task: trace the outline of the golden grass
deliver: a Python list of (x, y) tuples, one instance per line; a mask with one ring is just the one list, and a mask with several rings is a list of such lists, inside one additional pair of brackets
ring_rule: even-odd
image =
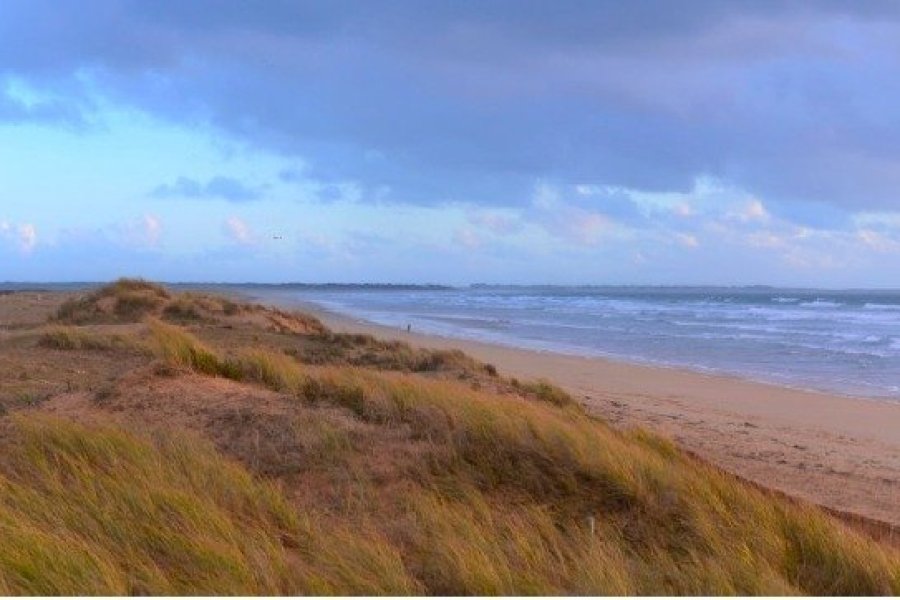
[(68, 422), (32, 417), (18, 419), (12, 436), (4, 443), (0, 489), (0, 594), (91, 594), (274, 593), (286, 590), (286, 559), (278, 541), (282, 532), (297, 528), (290, 510), (273, 488), (253, 481), (244, 471), (223, 462), (205, 445), (174, 438), (159, 440), (155, 445), (111, 429), (84, 429)]
[(354, 492), (380, 501), (355, 503), (358, 519), (372, 524), (423, 591), (440, 594), (581, 593), (612, 594), (887, 594), (900, 592), (900, 555), (851, 531), (816, 508), (769, 495), (684, 455), (668, 441), (645, 431), (620, 432), (589, 416), (573, 404), (560, 400), (548, 383), (527, 391), (537, 399), (478, 391), (457, 382), (431, 380), (414, 375), (345, 367), (313, 367), (257, 348), (227, 362), (205, 347), (202, 361), (192, 358), (197, 351), (167, 353), (184, 366), (217, 364), (217, 373), (287, 392), (313, 407), (320, 405), (345, 407), (361, 421), (405, 437), (418, 448), (417, 462), (403, 472), (404, 485), (389, 493), (378, 489), (379, 476), (361, 479)]
[(86, 295), (68, 300), (61, 305), (50, 321), (72, 325), (123, 323), (137, 323), (149, 318), (166, 320), (178, 323), (210, 323), (221, 322), (254, 326), (283, 334), (310, 336), (326, 336), (330, 333), (322, 323), (313, 316), (301, 313), (281, 310), (256, 304), (237, 303), (229, 299), (193, 292), (175, 293), (158, 284), (139, 279), (124, 278), (97, 289)]
[(565, 391), (551, 382), (544, 379), (540, 379), (533, 382), (521, 382), (515, 379), (513, 379), (513, 386), (520, 391), (537, 399), (560, 407), (573, 406), (577, 405), (574, 399)]
[(70, 326), (60, 326), (50, 328), (41, 335), (37, 343), (43, 347), (61, 350), (99, 350), (104, 351), (109, 350), (142, 349), (137, 340), (126, 336), (114, 334), (101, 334)]
[(302, 594), (328, 593), (339, 590), (355, 594), (407, 594), (419, 589), (406, 573), (396, 552), (377, 537), (341, 528), (325, 531), (310, 517), (299, 518), (274, 486), (254, 480), (244, 469), (225, 461), (207, 444), (197, 439), (166, 435), (148, 439), (108, 427), (87, 428), (64, 421), (31, 415), (17, 418), (0, 439), (0, 594), (80, 595), (171, 594), (207, 595)]
[(161, 358), (173, 367), (188, 369), (211, 375), (224, 375), (224, 362), (220, 360), (216, 354), (190, 333), (179, 327), (152, 318), (147, 320), (151, 336), (151, 348)]
[(497, 377), (497, 369), (492, 365), (481, 363), (457, 349), (447, 350), (416, 348), (405, 342), (397, 340), (382, 340), (366, 334), (349, 334), (326, 331), (311, 337), (307, 345), (296, 352), (297, 359), (310, 364), (341, 364), (399, 371), (426, 373), (437, 372), (452, 373), (469, 378), (477, 376)]

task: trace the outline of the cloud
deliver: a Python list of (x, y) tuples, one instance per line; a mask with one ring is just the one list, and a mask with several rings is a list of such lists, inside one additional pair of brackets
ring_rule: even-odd
[(153, 215), (145, 215), (142, 220), (144, 229), (144, 235), (146, 240), (149, 245), (156, 245), (159, 241), (162, 230), (162, 225), (160, 219)]
[(163, 230), (163, 225), (161, 220), (158, 216), (151, 214), (146, 214), (141, 217), (129, 223), (114, 226), (112, 232), (114, 236), (117, 232), (118, 236), (127, 246), (135, 248), (154, 248), (159, 246)]
[(866, 246), (880, 253), (896, 253), (900, 252), (900, 239), (881, 232), (868, 229), (860, 229), (856, 234), (859, 240)]
[(467, 217), (469, 223), (479, 228), (489, 230), (492, 234), (501, 236), (513, 234), (522, 230), (523, 225), (520, 219), (515, 214), (503, 213), (495, 211), (480, 210), (478, 211), (470, 211)]
[(164, 184), (157, 187), (150, 193), (151, 197), (166, 199), (173, 198), (212, 199), (222, 199), (236, 203), (253, 201), (262, 198), (261, 190), (249, 186), (234, 178), (222, 176), (216, 176), (204, 183), (185, 177), (179, 177), (173, 184)]
[(476, 232), (470, 228), (465, 227), (457, 230), (454, 235), (454, 241), (465, 248), (471, 250), (477, 249), (482, 245), (482, 241)]
[(693, 208), (689, 203), (685, 202), (681, 202), (672, 207), (672, 212), (679, 217), (685, 218), (690, 217), (695, 215), (695, 212)]
[(681, 233), (676, 233), (675, 238), (676, 242), (682, 246), (688, 248), (696, 248), (700, 245), (697, 237), (691, 234)]
[(228, 238), (235, 243), (241, 245), (252, 245), (256, 243), (256, 237), (247, 223), (238, 217), (234, 216), (229, 216), (224, 223), (224, 230)]
[(543, 184), (536, 189), (532, 210), (527, 213), (528, 220), (542, 228), (553, 236), (561, 239), (566, 242), (581, 245), (593, 245), (599, 242), (614, 229), (615, 225), (611, 218), (601, 213), (588, 210), (568, 203), (562, 199), (558, 191), (550, 186)]
[[(263, 11), (249, 4), (142, 2), (10, 0), (0, 8), (0, 71), (63, 100), (23, 111), (19, 102), (0, 110), (0, 119), (44, 118), (57, 112), (90, 110), (91, 98), (100, 98), (187, 125), (207, 124), (256, 146), (301, 159), (309, 176), (326, 183), (355, 182), (363, 199), (426, 204), (461, 202), (498, 206), (528, 206), (534, 181), (543, 179), (653, 191), (688, 191), (698, 176), (713, 176), (773, 202), (818, 202), (850, 209), (896, 207), (900, 178), (900, 123), (896, 116), (900, 84), (893, 75), (900, 67), (900, 6), (889, 2), (819, 2), (811, 5), (785, 2), (578, 2), (498, 1), (486, 6), (446, 1), (423, 4), (412, 0), (372, 4), (272, 2)], [(245, 187), (214, 191), (196, 181), (172, 192), (245, 201), (259, 196)]]
[(29, 97), (28, 91), (9, 81), (3, 86), (3, 80), (0, 76), (0, 123), (6, 122), (15, 123), (36, 122), (44, 124), (62, 125), (78, 129), (84, 129), (87, 125), (84, 115), (91, 107), (86, 101), (79, 99), (69, 100), (64, 97), (45, 97), (35, 96)]
[(770, 214), (761, 201), (757, 199), (750, 200), (742, 211), (737, 214), (738, 218), (743, 221), (757, 221), (764, 222), (770, 220)]
[(15, 245), (22, 254), (31, 254), (37, 245), (38, 241), (38, 236), (36, 227), (31, 223), (12, 224), (5, 220), (0, 222), (0, 240), (4, 240)]

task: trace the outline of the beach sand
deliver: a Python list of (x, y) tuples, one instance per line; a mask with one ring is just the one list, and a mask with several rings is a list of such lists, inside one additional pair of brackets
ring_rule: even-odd
[(546, 378), (566, 388), (596, 414), (619, 427), (644, 427), (665, 433), (690, 452), (750, 481), (805, 499), (836, 511), (850, 513), (900, 526), (900, 404), (791, 389), (724, 376), (710, 375), (684, 370), (629, 364), (615, 361), (525, 350), (459, 339), (444, 338), (373, 324), (323, 310), (314, 305), (293, 306), (315, 314), (335, 331), (366, 333), (434, 348), (458, 348), (483, 361), (493, 364), (504, 374), (521, 378)]

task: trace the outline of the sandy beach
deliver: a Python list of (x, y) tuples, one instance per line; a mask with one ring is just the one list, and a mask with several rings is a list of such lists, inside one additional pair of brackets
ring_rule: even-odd
[(331, 312), (307, 303), (300, 308), (313, 313), (336, 331), (365, 333), (407, 341), (415, 345), (437, 348), (459, 348), (510, 376), (551, 379), (578, 397), (592, 411), (619, 427), (645, 427), (666, 433), (685, 449), (744, 478), (837, 511), (855, 514), (900, 526), (900, 404), (791, 389), (729, 377), (545, 352), (538, 352), (459, 339), (446, 338), (382, 326)]

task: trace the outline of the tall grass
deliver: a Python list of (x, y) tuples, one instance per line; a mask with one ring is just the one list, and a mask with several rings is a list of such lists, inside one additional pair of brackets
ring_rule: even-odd
[(112, 429), (85, 429), (67, 422), (33, 417), (18, 419), (13, 435), (4, 444), (0, 475), (0, 594), (74, 594), (278, 593), (288, 588), (286, 558), (278, 541), (281, 534), (296, 529), (296, 519), (274, 488), (252, 480), (245, 472), (220, 460), (208, 446), (174, 438), (162, 439), (155, 445)]
[(225, 363), (211, 350), (193, 335), (179, 327), (152, 318), (147, 320), (151, 335), (151, 348), (163, 359), (173, 366), (193, 370), (210, 375), (221, 375), (227, 373)]
[(52, 327), (43, 333), (38, 342), (42, 347), (60, 350), (109, 350), (142, 349), (137, 340), (121, 335), (99, 334), (76, 327)]
[(64, 421), (30, 415), (3, 429), (0, 464), (0, 594), (80, 595), (173, 594), (205, 595), (304, 594), (343, 592), (354, 594), (408, 594), (419, 589), (405, 571), (396, 551), (378, 537), (339, 527), (325, 529), (309, 516), (300, 518), (274, 486), (254, 480), (244, 469), (223, 460), (206, 442), (168, 434), (149, 440), (109, 427), (86, 428)]
[(159, 308), (169, 300), (171, 294), (162, 286), (139, 279), (122, 278), (93, 292), (85, 297), (71, 299), (62, 304), (56, 315), (56, 321), (72, 324), (83, 324), (91, 322), (136, 321)]
[[(376, 523), (402, 558), (403, 564), (428, 593), (453, 594), (559, 593), (648, 594), (884, 594), (900, 592), (900, 556), (853, 532), (815, 508), (769, 495), (684, 455), (668, 441), (645, 431), (620, 432), (589, 416), (572, 403), (558, 399), (552, 386), (539, 384), (526, 392), (535, 399), (478, 391), (460, 383), (426, 379), (419, 376), (346, 367), (317, 367), (300, 364), (286, 356), (255, 349), (229, 361), (210, 358), (199, 363), (229, 364), (231, 376), (292, 394), (313, 408), (321, 404), (346, 408), (358, 419), (405, 437), (418, 458), (403, 471), (404, 485), (392, 496), (373, 488), (368, 493), (381, 497), (381, 503), (361, 510), (368, 521)], [(393, 519), (384, 519), (385, 502), (396, 505)]]
[[(445, 501), (425, 503), (435, 522), (459, 524), (441, 528), (431, 547), (421, 544), (410, 554), (439, 553), (434, 562), (446, 570), (457, 564), (455, 579), (443, 572), (439, 590), (444, 593), (491, 593), (575, 591), (689, 594), (773, 594), (796, 593), (888, 594), (900, 592), (900, 556), (850, 531), (814, 507), (796, 505), (761, 492), (681, 454), (670, 443), (647, 432), (620, 433), (574, 409), (475, 392), (464, 386), (400, 375), (330, 369), (309, 375), (339, 388), (362, 390), (362, 410), (354, 405), (354, 411), (370, 422), (411, 429), (414, 437), (433, 441), (436, 450), (428, 457), (429, 472), (419, 483), (444, 497)], [(599, 541), (584, 539), (589, 518), (597, 524)], [(472, 582), (473, 565), (482, 565), (485, 576)], [(584, 570), (596, 575), (597, 579), (585, 580)], [(461, 526), (466, 517), (472, 526)]]

